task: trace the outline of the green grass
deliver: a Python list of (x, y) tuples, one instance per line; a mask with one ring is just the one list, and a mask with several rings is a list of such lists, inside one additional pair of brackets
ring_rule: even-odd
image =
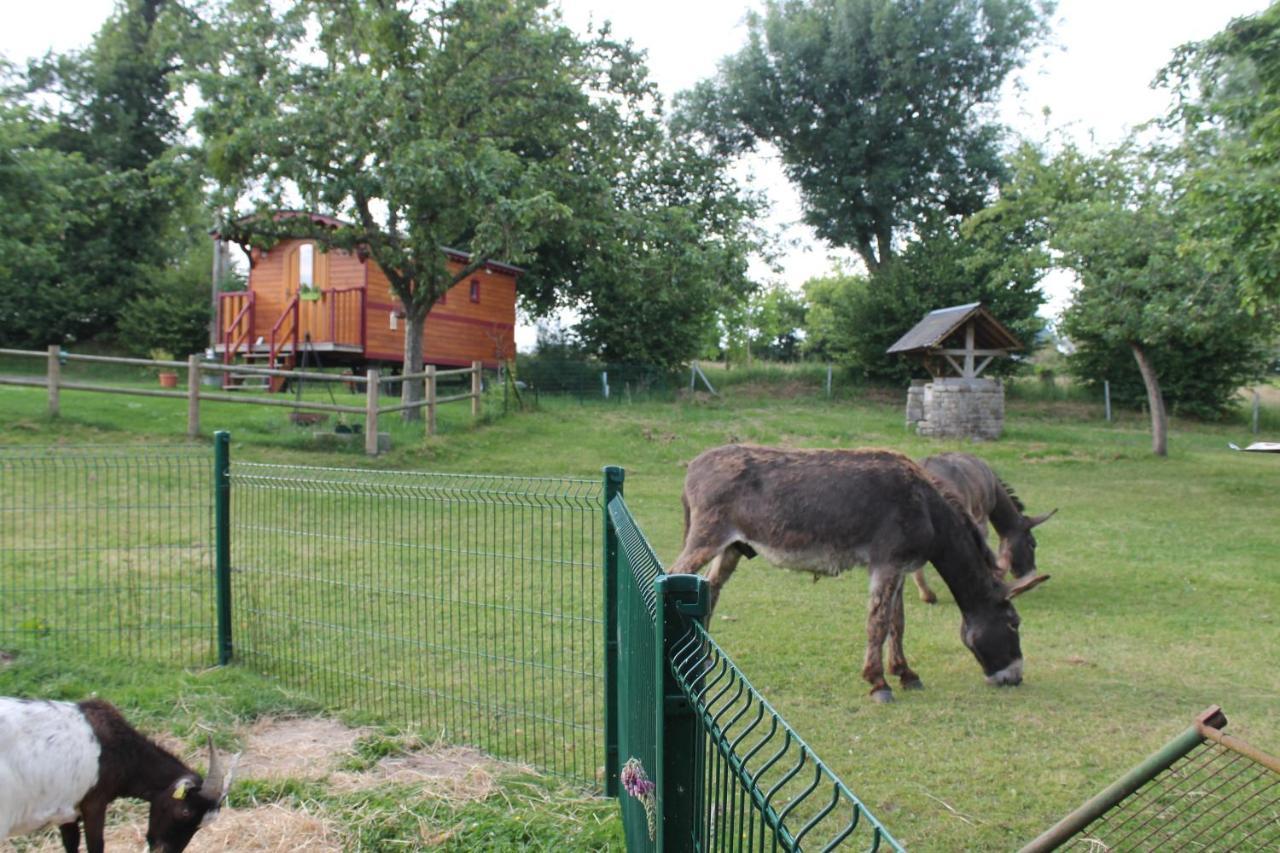
[[(1146, 422), (1139, 413), (1122, 412), (1108, 425), (1096, 405), (1072, 399), (1011, 399), (1002, 441), (980, 445), (920, 439), (902, 428), (904, 394), (848, 388), (828, 402), (816, 375), (735, 382), (720, 400), (699, 395), (676, 403), (588, 404), (543, 398), (539, 412), (458, 423), (445, 435), (426, 442), (415, 430), (396, 435), (394, 451), (377, 459), (313, 448), (308, 438), (289, 439), (285, 411), (211, 406), (202, 423), (233, 431), (236, 458), (289, 463), (596, 478), (607, 463), (625, 466), (627, 502), (664, 561), (679, 552), (683, 468), (700, 450), (729, 441), (805, 446), (890, 446), (917, 457), (944, 450), (971, 450), (987, 458), (1036, 514), (1059, 506), (1060, 514), (1038, 531), (1040, 566), (1054, 579), (1020, 600), (1027, 679), (1018, 689), (990, 689), (958, 637), (959, 615), (939, 582), (943, 601), (931, 608), (907, 596), (907, 654), (928, 687), (889, 706), (872, 705), (860, 676), (867, 583), (861, 570), (815, 584), (805, 575), (774, 570), (758, 560), (741, 564), (716, 613), (712, 633), (769, 701), (898, 837), (913, 850), (1008, 849), (1025, 842), (1171, 738), (1211, 702), (1223, 705), (1233, 733), (1274, 754), (1280, 751), (1280, 586), (1275, 563), (1280, 550), (1280, 457), (1228, 451), (1251, 440), (1245, 419), (1214, 425), (1174, 420), (1167, 459), (1152, 457)], [(0, 427), (9, 443), (153, 443), (179, 440), (186, 421), (183, 401), (141, 401), (141, 409), (120, 409), (119, 399), (66, 391), (60, 420), (48, 419), (40, 390), (0, 388)], [(411, 830), (409, 818), (387, 815), (367, 823), (354, 808), (348, 817), (358, 838), (386, 839)], [(527, 814), (553, 818), (558, 805), (531, 794)], [(515, 827), (498, 814), (493, 838), (515, 844)], [(565, 837), (563, 847), (591, 848), (598, 837)]]

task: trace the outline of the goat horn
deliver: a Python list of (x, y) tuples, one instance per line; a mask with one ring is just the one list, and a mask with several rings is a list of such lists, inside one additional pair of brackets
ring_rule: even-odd
[(201, 788), (201, 794), (207, 799), (219, 802), (224, 792), (223, 782), (225, 770), (214, 746), (211, 734), (208, 738), (209, 756), (208, 770)]
[(1040, 516), (1033, 517), (1029, 519), (1028, 528), (1032, 528), (1041, 524), (1048, 520), (1059, 510), (1056, 508), (1048, 513)]
[(1006, 588), (1006, 600), (1009, 600), (1019, 595), (1050, 579), (1051, 575), (1046, 574), (1040, 575), (1038, 574), (1025, 579)]

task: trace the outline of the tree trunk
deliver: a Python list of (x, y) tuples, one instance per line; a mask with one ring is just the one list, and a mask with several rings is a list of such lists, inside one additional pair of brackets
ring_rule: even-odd
[[(412, 313), (407, 312), (405, 333), (403, 374), (421, 373), (424, 368), (424, 328), (425, 312), (422, 317), (414, 317)], [(402, 403), (407, 404), (424, 400), (424, 384), (420, 379), (402, 382)], [(416, 422), (422, 419), (422, 409), (417, 408), (402, 410), (402, 419), (407, 422)]]
[(1167, 415), (1157, 375), (1142, 346), (1135, 342), (1129, 342), (1138, 365), (1147, 391), (1149, 408), (1151, 413), (1152, 427), (1153, 453), (1158, 456), (1167, 456)]

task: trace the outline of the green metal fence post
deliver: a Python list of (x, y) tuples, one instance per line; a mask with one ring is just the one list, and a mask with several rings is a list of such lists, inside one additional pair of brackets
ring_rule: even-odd
[(702, 754), (704, 730), (677, 680), (670, 664), (673, 647), (688, 635), (691, 619), (704, 624), (709, 607), (709, 595), (706, 582), (695, 574), (660, 575), (654, 582), (656, 608), (655, 631), (656, 696), (662, 704), (658, 716), (656, 775), (655, 780), (658, 815), (656, 839), (658, 850), (683, 851), (692, 848), (696, 825), (698, 756)]
[(217, 652), (219, 665), (227, 665), (232, 657), (231, 582), (230, 519), (230, 432), (219, 431), (214, 434), (215, 581), (216, 589)]
[(603, 599), (605, 607), (604, 629), (605, 729), (605, 791), (607, 796), (614, 797), (618, 795), (618, 778), (620, 770), (618, 720), (618, 660), (619, 640), (618, 617), (618, 537), (611, 521), (608, 507), (614, 497), (623, 494), (625, 472), (621, 467), (609, 466), (604, 469), (603, 519), (604, 528)]

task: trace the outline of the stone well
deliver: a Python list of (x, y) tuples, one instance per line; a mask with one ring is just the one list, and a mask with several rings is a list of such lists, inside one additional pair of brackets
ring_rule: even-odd
[(1000, 380), (981, 378), (936, 378), (931, 381), (916, 380), (908, 390), (907, 409), (907, 426), (915, 425), (917, 433), (923, 436), (970, 438), (984, 440), (998, 439), (1003, 431), (1004, 407), (1004, 389)]

